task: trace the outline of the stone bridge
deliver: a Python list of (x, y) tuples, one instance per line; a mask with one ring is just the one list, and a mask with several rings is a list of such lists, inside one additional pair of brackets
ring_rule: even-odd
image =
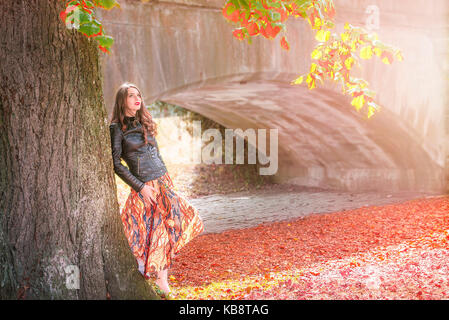
[(291, 48), (288, 52), (280, 48), (278, 37), (273, 41), (260, 37), (254, 38), (252, 44), (235, 39), (232, 35), (233, 26), (220, 14), (224, 1), (183, 0), (142, 2), (137, 0), (121, 0), (121, 9), (100, 12), (106, 32), (115, 38), (112, 54), (102, 57), (106, 106), (111, 116), (116, 88), (124, 81), (135, 82), (144, 93), (146, 105), (158, 99), (204, 115), (228, 128), (236, 129), (277, 128), (279, 140), (277, 181), (330, 189), (358, 191), (381, 190), (401, 191), (405, 190), (446, 192), (448, 188), (449, 157), (449, 109), (446, 92), (449, 66), (447, 40), (449, 6), (445, 0), (432, 1), (416, 0), (341, 0), (335, 1), (337, 10), (336, 25), (337, 31), (341, 31), (345, 22), (373, 29), (383, 41), (399, 47), (404, 54), (404, 61), (386, 65), (377, 59), (366, 61), (360, 75), (369, 82), (383, 108), (381, 112), (367, 120), (350, 105), (350, 99), (342, 95), (337, 87), (329, 83), (323, 88), (309, 90), (303, 85), (290, 86), (291, 80), (308, 71), (311, 61), (310, 54), (316, 43), (309, 26), (301, 19), (290, 18), (287, 22), (287, 35)]

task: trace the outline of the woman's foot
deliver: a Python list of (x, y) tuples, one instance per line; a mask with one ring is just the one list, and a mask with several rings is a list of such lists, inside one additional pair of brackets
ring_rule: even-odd
[(171, 292), (167, 281), (163, 281), (163, 280), (158, 278), (155, 282), (156, 284), (162, 291), (165, 295), (169, 295)]

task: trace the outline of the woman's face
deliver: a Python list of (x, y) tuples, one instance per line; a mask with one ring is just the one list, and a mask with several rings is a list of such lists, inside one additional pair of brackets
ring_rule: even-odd
[(135, 116), (137, 111), (141, 108), (142, 99), (140, 94), (138, 90), (132, 87), (127, 89), (127, 96), (125, 102), (125, 115), (128, 116)]

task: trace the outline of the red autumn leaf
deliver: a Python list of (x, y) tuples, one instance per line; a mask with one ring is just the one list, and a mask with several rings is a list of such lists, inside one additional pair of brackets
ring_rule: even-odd
[(246, 27), (248, 26), (248, 19), (246, 18), (246, 14), (245, 12), (241, 12), (239, 20), (240, 20), (240, 22), (241, 26)]
[(232, 34), (233, 34), (233, 36), (240, 40), (243, 40), (244, 36), (242, 29), (237, 29), (235, 30), (234, 30)]
[(262, 4), (265, 9), (269, 9), (268, 4), (267, 6), (266, 1), (262, 0)]
[(332, 4), (327, 8), (328, 12), (327, 12), (330, 19), (334, 18), (336, 11), (335, 13), (335, 9), (333, 5)]
[(250, 24), (249, 25), (247, 28), (249, 35), (252, 36), (257, 35), (259, 32), (259, 28), (257, 24), (257, 23), (254, 22)]
[(60, 12), (60, 18), (61, 18), (64, 23), (66, 19), (66, 17), (71, 11), (75, 10), (76, 7), (80, 6), (80, 4), (75, 4), (77, 5), (73, 5), (69, 6), (64, 10)]
[(392, 53), (387, 51), (383, 51), (380, 57), (381, 60), (386, 59), (387, 59), (390, 64), (393, 62), (394, 58), (393, 59), (393, 55)]
[(108, 49), (102, 46), (99, 46), (99, 49), (104, 52), (106, 53), (110, 53)]
[(319, 65), (324, 68), (327, 69), (328, 69), (329, 65), (329, 61), (326, 61), (318, 60), (318, 65)]
[(94, 2), (93, 4), (92, 2), (90, 6), (88, 3), (87, 4), (85, 0), (82, 1), (83, 6), (85, 6), (87, 8), (94, 8), (95, 7)]
[(231, 3), (229, 3), (223, 8), (222, 12), (223, 16), (228, 19), (234, 22), (238, 22), (240, 19), (240, 14), (239, 10), (235, 9), (234, 10), (231, 14), (228, 14), (228, 8), (233, 7), (235, 6)]
[(284, 22), (288, 17), (288, 12), (285, 10), (281, 8), (277, 8), (274, 10), (281, 14), (280, 22)]
[(285, 50), (289, 50), (290, 48), (289, 44), (284, 35), (281, 39), (281, 47), (285, 49)]
[(60, 17), (63, 22), (65, 22), (67, 14), (65, 10), (60, 12)]
[(273, 27), (271, 23), (268, 23), (266, 27), (261, 27), (261, 32), (266, 38), (271, 39), (275, 37), (281, 30), (282, 29), (278, 26)]

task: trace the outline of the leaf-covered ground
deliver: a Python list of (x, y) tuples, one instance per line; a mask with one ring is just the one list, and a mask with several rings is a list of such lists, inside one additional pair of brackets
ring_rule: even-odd
[[(216, 234), (203, 234), (194, 239), (183, 248), (169, 272), (170, 286), (177, 299), (449, 299), (449, 195), (414, 200), (392, 205), (363, 207), (358, 209), (324, 214), (315, 214), (302, 219), (282, 222), (268, 223), (247, 229), (231, 230)], [(123, 204), (129, 192), (129, 188), (117, 178), (119, 203)]]
[(314, 215), (299, 220), (268, 224), (246, 229), (228, 231), (217, 234), (201, 235), (190, 242), (176, 258), (174, 266), (169, 272), (171, 285), (178, 299), (449, 299), (449, 196), (423, 199), (418, 199), (394, 205), (364, 207), (356, 210)]

